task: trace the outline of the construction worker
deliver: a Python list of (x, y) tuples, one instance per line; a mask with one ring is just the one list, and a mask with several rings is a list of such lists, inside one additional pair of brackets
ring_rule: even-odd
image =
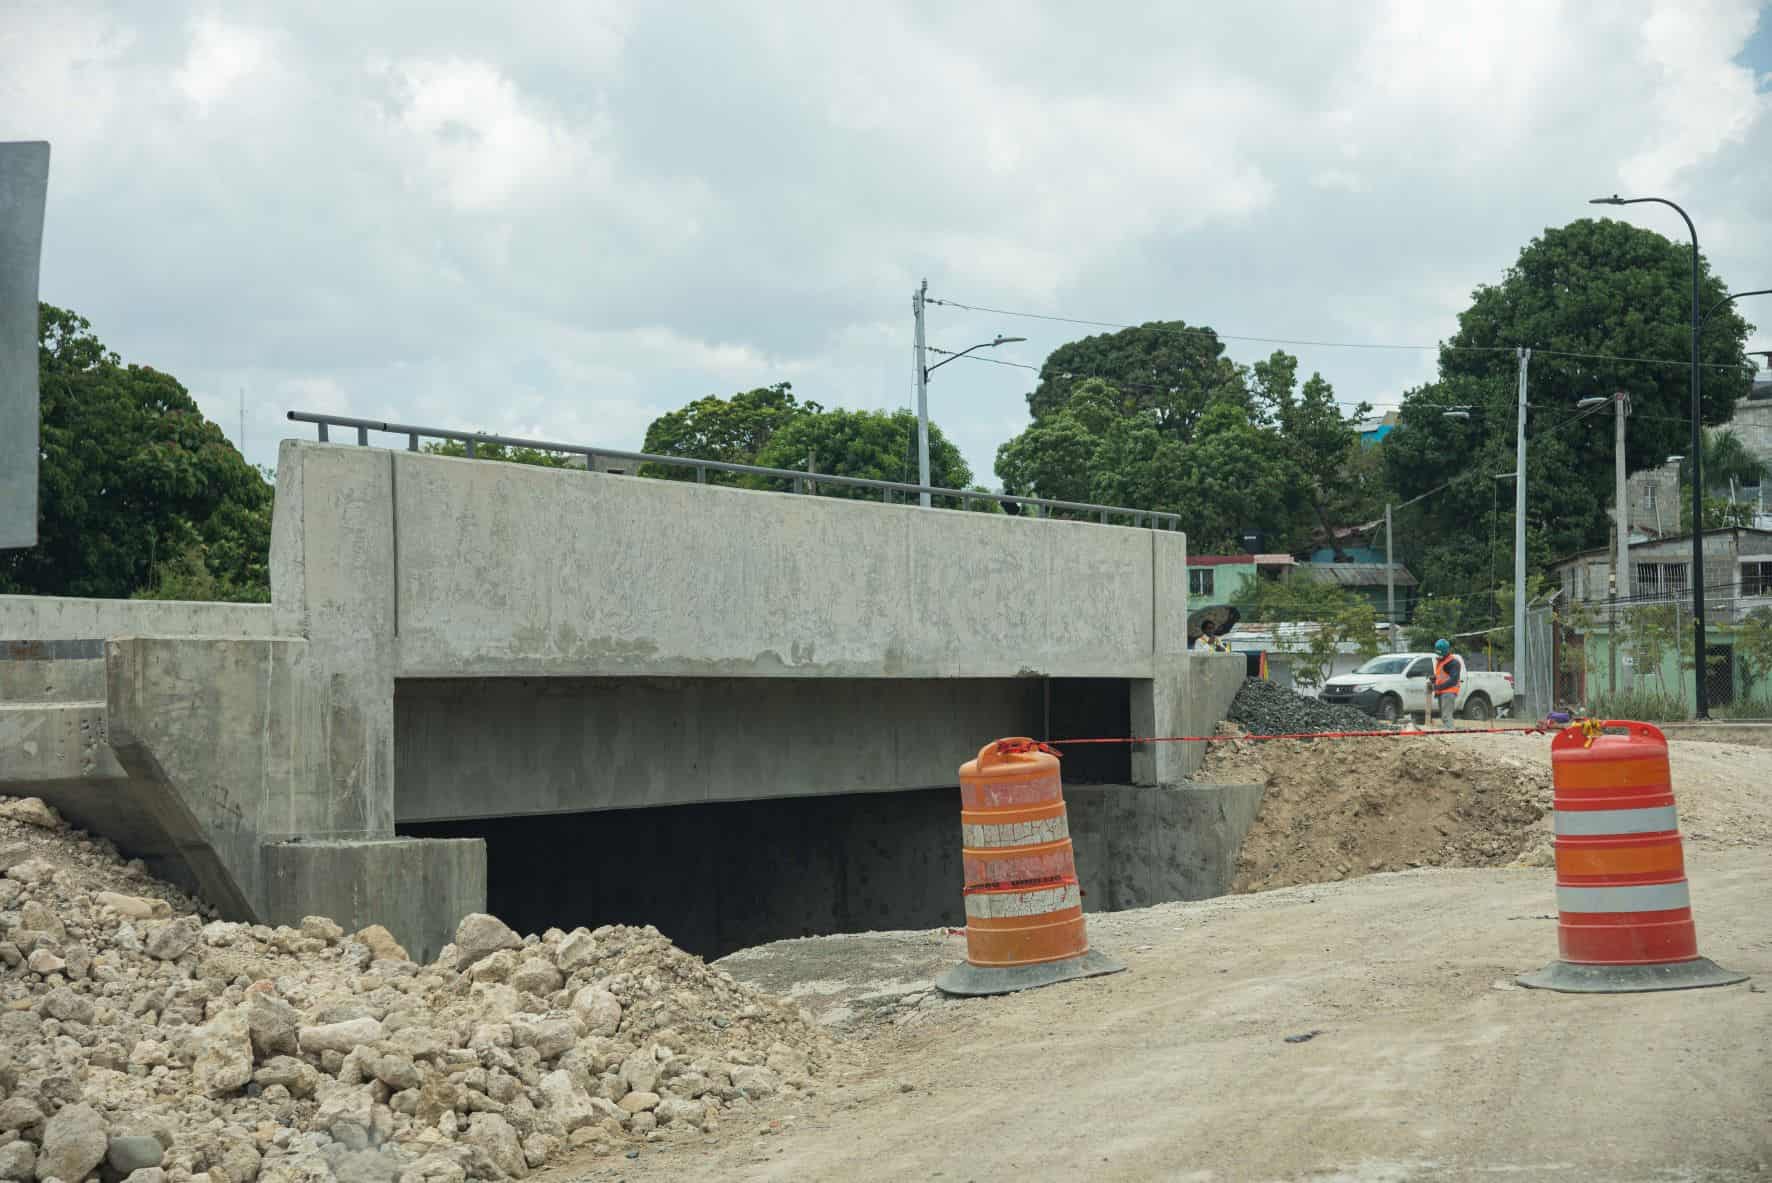
[(1432, 690), (1438, 707), (1442, 728), (1455, 729), (1455, 715), (1464, 668), (1463, 658), (1451, 652), (1450, 642), (1442, 637), (1435, 642), (1434, 649), (1436, 655)]

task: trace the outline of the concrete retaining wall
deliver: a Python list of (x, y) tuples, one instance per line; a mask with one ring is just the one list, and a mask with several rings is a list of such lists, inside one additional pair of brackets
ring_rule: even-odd
[(6, 642), (46, 642), (70, 640), (99, 640), (128, 635), (214, 637), (229, 638), (273, 636), (271, 605), (266, 604), (106, 599), (44, 596), (0, 595), (0, 660), (28, 658), (28, 653), (9, 654)]

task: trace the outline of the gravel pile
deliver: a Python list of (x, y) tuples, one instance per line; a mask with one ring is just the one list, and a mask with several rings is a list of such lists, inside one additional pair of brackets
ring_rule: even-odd
[(111, 844), (73, 831), (41, 800), (0, 800), (0, 1181), (149, 1183), (310, 1183), (335, 1177), (371, 1183), (452, 1183), (520, 1177), (576, 1148), (616, 1154), (640, 1142), (698, 1137), (722, 1122), (810, 1089), (832, 1046), (796, 1007), (744, 985), (676, 948), (655, 929), (612, 926), (522, 937), (491, 915), (467, 916), (435, 965), (418, 966), (381, 926), (350, 934), (328, 919), (310, 916), (296, 929), (203, 920), (196, 903), (119, 858)]
[(1345, 731), (1368, 731), (1385, 729), (1387, 725), (1352, 707), (1326, 704), (1318, 700), (1300, 695), (1271, 681), (1251, 679), (1245, 682), (1231, 704), (1227, 718), (1249, 734), (1268, 735)]

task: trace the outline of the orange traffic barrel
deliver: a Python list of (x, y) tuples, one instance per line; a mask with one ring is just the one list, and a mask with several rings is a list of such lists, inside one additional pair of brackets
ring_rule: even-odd
[(951, 994), (974, 995), (1004, 993), (1076, 978), (1118, 972), (1125, 967), (1089, 948), (1057, 757), (1050, 748), (1024, 737), (991, 742), (960, 769), (962, 841), (967, 960), (936, 979), (938, 987)]
[(1552, 742), (1559, 961), (1518, 979), (1522, 985), (1570, 992), (1605, 993), (1681, 989), (1736, 983), (1747, 979), (1699, 956), (1665, 736), (1648, 723), (1622, 721), (1589, 721), (1564, 728)]

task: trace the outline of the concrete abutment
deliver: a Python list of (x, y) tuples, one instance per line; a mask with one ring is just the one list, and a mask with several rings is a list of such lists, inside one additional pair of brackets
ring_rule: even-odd
[[(31, 784), (88, 828), (109, 833), (231, 914), (286, 923), (322, 911), (349, 926), (383, 922), (412, 950), (439, 948), (461, 914), (505, 897), (501, 867), (541, 865), (504, 855), (525, 814), (586, 839), (569, 853), (574, 875), (602, 865), (592, 899), (633, 898), (637, 920), (672, 887), (632, 866), (634, 889), (614, 885), (629, 846), (650, 832), (684, 849), (719, 831), (693, 811), (747, 809), (800, 826), (800, 848), (774, 841), (775, 861), (715, 886), (743, 899), (750, 878), (792, 889), (773, 869), (839, 856), (866, 872), (816, 872), (853, 903), (817, 923), (879, 925), (874, 889), (915, 848), (933, 884), (892, 915), (956, 915), (957, 818), (912, 801), (953, 782), (956, 765), (1001, 734), (1116, 737), (1210, 731), (1241, 674), (1240, 661), (1186, 653), (1186, 542), (1180, 534), (785, 495), (342, 446), (286, 443), (279, 461), (270, 605), (186, 605), (0, 597), (0, 639), (72, 646), (33, 650), (1, 675), (0, 734), (58, 737), (29, 758), (0, 756), (0, 792)], [(1076, 751), (1073, 774), (1122, 788), (1077, 803), (1079, 824), (1115, 858), (1116, 827), (1202, 823), (1180, 805), (1199, 745), (1161, 744)], [(1115, 900), (1196, 888), (1216, 876), (1209, 857), (1190, 870), (1126, 871), (1096, 890)], [(815, 923), (804, 899), (770, 905), (788, 927)], [(900, 847), (880, 837), (903, 831), (929, 835)]]

